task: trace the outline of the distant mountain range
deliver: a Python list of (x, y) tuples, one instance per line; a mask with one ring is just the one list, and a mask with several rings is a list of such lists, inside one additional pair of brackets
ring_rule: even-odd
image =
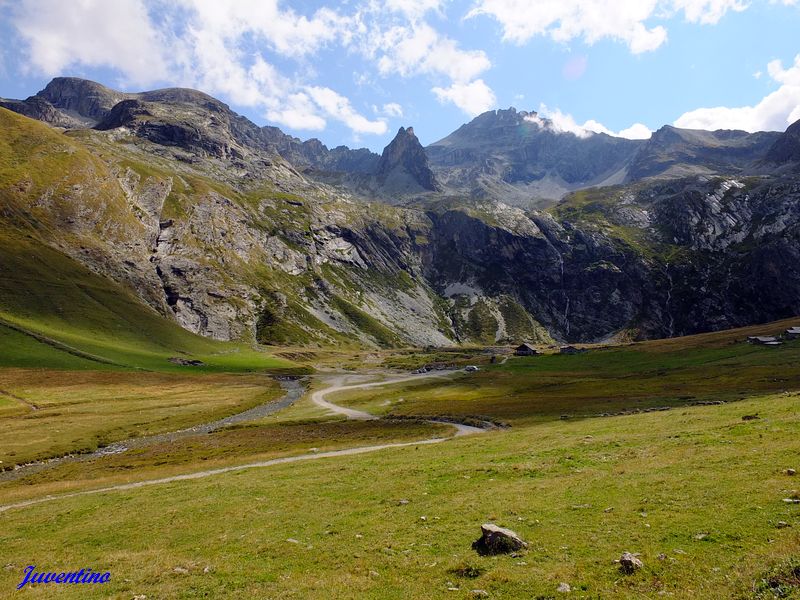
[[(504, 202), (525, 207), (548, 206), (577, 189), (628, 183), (651, 177), (667, 178), (703, 174), (761, 174), (794, 158), (779, 147), (796, 147), (796, 140), (784, 141), (781, 132), (750, 133), (734, 130), (702, 131), (663, 126), (648, 140), (633, 140), (588, 132), (585, 136), (559, 131), (553, 122), (534, 113), (514, 109), (487, 111), (419, 153), (419, 143), (407, 144), (409, 156), (401, 156), (395, 149), (405, 137), (405, 127), (387, 149), (402, 166), (399, 170), (366, 148), (351, 149), (343, 145), (330, 149), (316, 139), (302, 141), (274, 127), (260, 127), (231, 111), (227, 105), (199, 91), (172, 88), (136, 94), (121, 93), (91, 81), (73, 78), (55, 78), (44, 90), (25, 100), (0, 100), (0, 106), (60, 127), (111, 129), (127, 125), (139, 128), (141, 136), (179, 145), (189, 143), (193, 123), (205, 120), (217, 133), (216, 146), (203, 149), (218, 156), (245, 148), (275, 152), (301, 170), (329, 179), (345, 175), (350, 188), (395, 201), (429, 190), (477, 198), (501, 198)], [(158, 106), (192, 106), (192, 110), (176, 122), (154, 122), (154, 118), (167, 116)], [(206, 131), (202, 141), (207, 144), (210, 131)]]
[[(155, 311), (193, 331), (220, 339), (243, 338), (269, 343), (377, 345), (479, 343), (528, 339), (579, 341), (670, 336), (772, 320), (800, 313), (800, 121), (783, 132), (701, 131), (664, 126), (646, 140), (564, 132), (538, 114), (510, 109), (484, 113), (424, 149), (410, 126), (401, 128), (380, 156), (366, 149), (328, 148), (318, 140), (301, 141), (274, 127), (260, 127), (204, 93), (180, 88), (126, 94), (80, 78), (58, 78), (26, 100), (0, 100), (0, 120), (7, 142), (0, 150), (0, 250), (24, 265), (21, 240), (57, 251), (98, 276), (127, 287)], [(29, 311), (13, 289), (0, 287), (0, 313)]]

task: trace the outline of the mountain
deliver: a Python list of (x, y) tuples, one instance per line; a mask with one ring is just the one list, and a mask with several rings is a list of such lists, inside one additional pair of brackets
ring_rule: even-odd
[(512, 107), (507, 110), (489, 111), (480, 115), (451, 134), (426, 148), (433, 170), (446, 187), (456, 192), (482, 198), (498, 197), (509, 203), (523, 205), (551, 203), (570, 191), (595, 185), (618, 183), (624, 179), (626, 165), (642, 142), (613, 137), (603, 134), (592, 134), (581, 137), (571, 133), (559, 131), (550, 120), (542, 118), (534, 112), (518, 111)]
[[(715, 330), (800, 314), (800, 175), (790, 167), (766, 168), (768, 153), (791, 158), (794, 126), (783, 135), (661, 129), (650, 142), (633, 142), (599, 134), (582, 137), (556, 131), (536, 114), (499, 111), (480, 116), (432, 148), (422, 149), (412, 128), (402, 128), (380, 156), (299, 141), (273, 128), (260, 128), (205, 93), (180, 88), (125, 95), (91, 82), (58, 78), (33, 99), (7, 102), (55, 125), (71, 118), (65, 131), (0, 108), (4, 144), (0, 148), (0, 245), (17, 273), (40, 272), (39, 256), (58, 254), (62, 262), (122, 289), (144, 309), (207, 337), (279, 344), (439, 345), (537, 340), (591, 341), (616, 337), (640, 339)], [(549, 208), (536, 211), (509, 205), (499, 193), (533, 189), (547, 178), (578, 187), (597, 178), (610, 185), (573, 191)], [(21, 315), (26, 307), (12, 278), (0, 280), (0, 310)], [(29, 293), (44, 297), (61, 293), (55, 279), (31, 278)], [(687, 175), (676, 165), (705, 165)], [(638, 164), (644, 177), (631, 178), (631, 167)], [(81, 293), (104, 305), (88, 286)]]
[(781, 134), (777, 132), (760, 132), (751, 134), (744, 131), (730, 130), (705, 131), (701, 130), (680, 129), (672, 126), (664, 126), (652, 134), (651, 138), (644, 143), (633, 158), (628, 168), (626, 181), (634, 181), (647, 177), (679, 177), (698, 174), (707, 175), (741, 173), (761, 159)]
[(766, 161), (777, 164), (794, 163), (800, 163), (800, 120), (798, 120), (787, 128), (787, 129), (772, 145), (766, 155)]
[(393, 140), (384, 150), (376, 169), (376, 174), (379, 180), (384, 186), (388, 185), (392, 190), (435, 191), (440, 191), (441, 187), (430, 168), (425, 151), (415, 134), (412, 127), (405, 128), (401, 127)]
[[(72, 128), (98, 127), (104, 129), (112, 129), (126, 125), (134, 125), (142, 136), (153, 136), (166, 143), (192, 138), (191, 125), (209, 124), (207, 129), (216, 129), (216, 140), (206, 149), (218, 155), (230, 153), (241, 155), (243, 149), (269, 152), (282, 156), (300, 168), (361, 173), (372, 173), (380, 157), (365, 148), (354, 150), (341, 146), (330, 150), (318, 140), (312, 139), (304, 142), (285, 134), (275, 127), (260, 127), (234, 112), (225, 104), (201, 92), (183, 88), (171, 88), (140, 93), (122, 93), (95, 82), (72, 77), (60, 77), (52, 80), (43, 90), (25, 100), (0, 100), (0, 106), (59, 127)], [(158, 117), (159, 123), (144, 123), (154, 116)]]
[(482, 198), (501, 198), (506, 202), (522, 206), (547, 207), (571, 191), (593, 187), (635, 182), (645, 178), (672, 178), (690, 175), (743, 174), (758, 170), (757, 164), (782, 134), (775, 132), (749, 133), (735, 130), (701, 131), (665, 126), (654, 132), (649, 140), (630, 140), (588, 132), (583, 135), (562, 131), (551, 121), (533, 112), (518, 111), (512, 107), (507, 110), (487, 111), (448, 136), (426, 148), (433, 170), (446, 187), (456, 192)]

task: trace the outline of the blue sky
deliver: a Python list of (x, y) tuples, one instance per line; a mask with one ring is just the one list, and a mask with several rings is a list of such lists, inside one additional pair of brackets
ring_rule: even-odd
[(413, 125), (423, 145), (438, 140), (484, 110), (513, 106), (549, 117), (556, 128), (582, 135), (600, 131), (640, 138), (664, 124), (711, 129), (781, 130), (800, 117), (800, 0), (415, 0), (351, 0), (344, 2), (244, 0), (0, 0), (0, 97), (23, 98), (41, 89), (54, 75), (82, 76), (128, 92), (172, 86), (195, 87), (218, 97), (259, 124), (271, 124), (301, 138), (318, 137), (328, 145), (366, 146), (380, 152), (400, 126)]

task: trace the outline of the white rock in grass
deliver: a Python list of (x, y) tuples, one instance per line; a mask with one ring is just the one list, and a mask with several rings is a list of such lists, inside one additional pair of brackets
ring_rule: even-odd
[(635, 555), (628, 552), (624, 552), (619, 560), (620, 570), (625, 574), (632, 574), (643, 567), (642, 561)]

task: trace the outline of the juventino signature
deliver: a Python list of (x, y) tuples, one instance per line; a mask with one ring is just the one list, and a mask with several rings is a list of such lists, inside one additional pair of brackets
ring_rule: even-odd
[(76, 572), (63, 572), (59, 573), (49, 572), (35, 572), (35, 566), (31, 565), (24, 569), (25, 576), (16, 589), (21, 589), (27, 584), (67, 583), (78, 584), (102, 584), (107, 583), (110, 579), (112, 575), (108, 572), (104, 573), (92, 572), (92, 569), (82, 569)]

